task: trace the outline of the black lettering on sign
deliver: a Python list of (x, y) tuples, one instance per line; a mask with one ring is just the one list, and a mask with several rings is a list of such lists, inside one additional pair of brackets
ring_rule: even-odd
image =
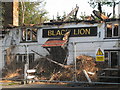
[(89, 36), (97, 36), (97, 27), (79, 27), (77, 28), (67, 28), (53, 29), (43, 29), (42, 34), (43, 38), (54, 37), (62, 37), (66, 32), (70, 31), (70, 37), (76, 37)]

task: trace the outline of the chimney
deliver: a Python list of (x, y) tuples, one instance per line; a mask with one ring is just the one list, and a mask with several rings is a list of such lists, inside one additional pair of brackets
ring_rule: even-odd
[(19, 11), (18, 6), (19, 8), (19, 4), (18, 0), (14, 0), (13, 3), (13, 25), (18, 26), (19, 24), (19, 14), (18, 9)]
[(11, 25), (18, 26), (19, 24), (19, 15), (18, 10), (19, 4), (18, 0), (13, 0), (13, 2), (3, 2), (4, 12), (4, 16), (3, 14), (4, 19), (3, 26), (5, 27), (9, 25), (7, 24), (13, 24)]

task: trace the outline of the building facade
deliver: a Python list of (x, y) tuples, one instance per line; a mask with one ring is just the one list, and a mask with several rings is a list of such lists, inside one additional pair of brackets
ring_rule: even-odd
[[(59, 63), (66, 64), (70, 64), (75, 60), (76, 56), (83, 55), (87, 55), (96, 58), (96, 62), (100, 63), (102, 62), (104, 66), (102, 67), (109, 67), (113, 68), (120, 67), (120, 20), (116, 19), (113, 20), (108, 20), (104, 22), (100, 23), (92, 21), (88, 21), (70, 22), (55, 22), (57, 23), (52, 22), (48, 23), (44, 23), (41, 27), (37, 26), (28, 27), (30, 26), (19, 27), (9, 30), (10, 32), (6, 34), (2, 44), (3, 48), (3, 50), (2, 50), (5, 64), (8, 64), (12, 62), (12, 59), (16, 59), (17, 63), (23, 62), (26, 62), (30, 64), (39, 58), (41, 54), (43, 56), (52, 55), (52, 60), (54, 60)], [(69, 31), (69, 36), (68, 34)]]

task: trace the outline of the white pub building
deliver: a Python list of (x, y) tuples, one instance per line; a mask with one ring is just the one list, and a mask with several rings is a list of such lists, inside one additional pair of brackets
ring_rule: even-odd
[[(14, 59), (15, 58), (17, 62), (23, 62), (27, 59), (29, 64), (33, 62), (38, 58), (41, 57), (34, 52), (36, 52), (43, 56), (50, 55), (52, 56), (52, 59), (60, 63), (65, 64), (70, 64), (74, 60), (76, 56), (82, 55), (86, 55), (91, 56), (96, 58), (96, 62), (106, 64), (104, 65), (107, 65), (102, 67), (116, 68), (120, 67), (120, 20), (118, 19), (109, 19), (103, 22), (87, 21), (78, 21), (58, 22), (53, 22), (45, 23), (41, 26), (26, 26), (13, 28), (9, 30), (9, 31), (3, 39), (3, 43), (2, 44), (3, 48), (2, 53), (3, 51), (3, 58), (5, 63), (8, 63), (9, 59), (7, 56), (10, 55), (15, 55)], [(27, 55), (29, 56), (27, 58), (26, 54)]]

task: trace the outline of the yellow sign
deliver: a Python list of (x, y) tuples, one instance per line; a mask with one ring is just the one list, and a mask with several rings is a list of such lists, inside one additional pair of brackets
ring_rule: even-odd
[(104, 61), (104, 56), (96, 56), (96, 61)]
[(97, 55), (104, 55), (100, 48), (99, 48), (96, 54)]
[(104, 61), (104, 55), (101, 49), (99, 48), (96, 54), (96, 61)]

